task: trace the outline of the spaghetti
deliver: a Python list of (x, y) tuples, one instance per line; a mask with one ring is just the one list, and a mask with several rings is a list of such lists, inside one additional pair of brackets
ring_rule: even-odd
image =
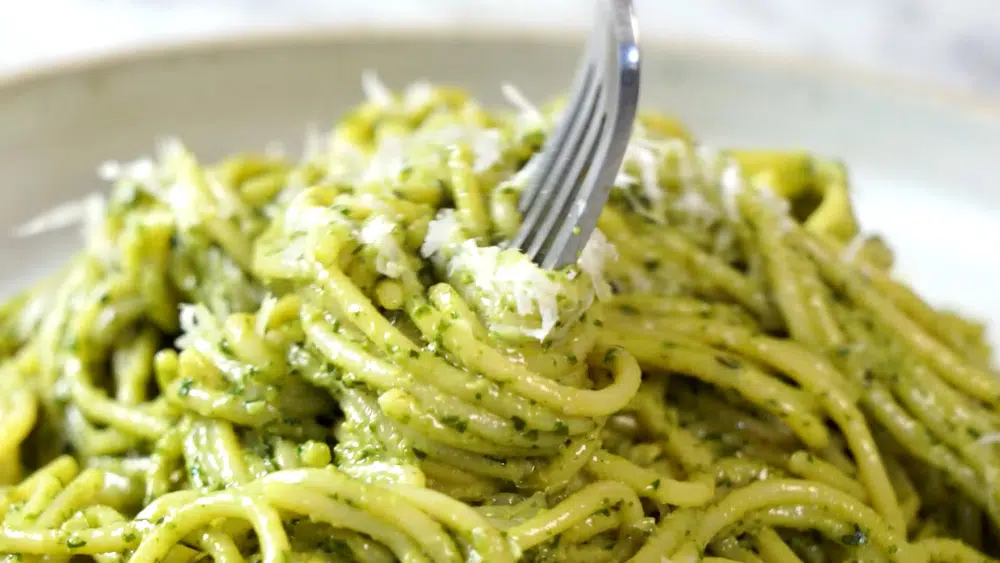
[(372, 94), (299, 162), (272, 155), (239, 155), (205, 166), (180, 144), (165, 144), (156, 160), (102, 167), (115, 184), (108, 198), (85, 205), (87, 246), (60, 272), (6, 302), (0, 310), (0, 549), (3, 561), (193, 562), (586, 561), (823, 563), (829, 561), (988, 562), (1000, 539), (1000, 387), (980, 325), (931, 307), (891, 275), (892, 254), (878, 238), (863, 235), (853, 215), (844, 166), (806, 153), (708, 149), (671, 118), (642, 115), (610, 202), (577, 266), (546, 273), (503, 244), (519, 226), (518, 197), (553, 115), (530, 107), (513, 114), (486, 111), (462, 91), (419, 84), (394, 94), (368, 80)]

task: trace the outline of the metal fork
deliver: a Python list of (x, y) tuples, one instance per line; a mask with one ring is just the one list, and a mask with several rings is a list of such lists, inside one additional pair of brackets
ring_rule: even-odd
[(518, 203), (523, 223), (510, 243), (542, 268), (557, 269), (574, 263), (595, 228), (625, 155), (634, 122), (639, 95), (640, 57), (637, 26), (631, 0), (598, 0), (597, 18), (575, 78), (572, 93), (555, 129), (547, 140)]

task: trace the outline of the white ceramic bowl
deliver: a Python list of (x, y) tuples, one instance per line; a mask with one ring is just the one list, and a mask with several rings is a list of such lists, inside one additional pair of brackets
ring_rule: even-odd
[[(538, 99), (558, 93), (568, 85), (580, 44), (573, 37), (542, 38), (476, 32), (463, 36), (427, 34), (305, 34), (231, 39), (147, 51), (57, 67), (0, 80), (0, 225), (9, 228), (59, 202), (102, 188), (95, 167), (108, 158), (129, 158), (150, 152), (159, 136), (179, 136), (207, 159), (280, 140), (292, 149), (300, 146), (307, 124), (330, 125), (341, 111), (360, 100), (359, 76), (363, 69), (376, 69), (392, 87), (422, 77), (466, 86), (487, 102), (500, 103), (500, 83), (508, 80)], [(679, 115), (709, 144), (799, 146), (845, 159), (853, 171), (858, 206), (866, 228), (886, 234), (898, 252), (901, 273), (933, 302), (953, 306), (1000, 325), (1000, 167), (994, 159), (1000, 152), (1000, 110), (888, 84), (884, 78), (855, 76), (809, 61), (789, 62), (745, 56), (709, 46), (645, 43), (642, 104)], [(0, 294), (21, 286), (64, 259), (79, 241), (73, 230), (24, 239), (0, 235)]]

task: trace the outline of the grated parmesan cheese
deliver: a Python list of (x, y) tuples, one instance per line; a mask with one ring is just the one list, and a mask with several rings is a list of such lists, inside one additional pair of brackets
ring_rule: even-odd
[(178, 228), (183, 231), (190, 231), (200, 223), (201, 208), (196, 188), (185, 182), (174, 181), (162, 194), (161, 199), (172, 211), (173, 218)]
[(428, 225), (428, 230), (421, 248), (421, 255), (425, 258), (429, 258), (439, 253), (453, 235), (459, 229), (459, 225), (455, 213), (454, 209), (442, 209)]
[(541, 153), (534, 153), (529, 159), (509, 180), (511, 186), (520, 191), (524, 189), (531, 178), (535, 176), (537, 170), (541, 164)]
[(762, 201), (768, 208), (773, 213), (777, 216), (779, 229), (781, 233), (786, 233), (794, 227), (794, 223), (791, 217), (790, 212), (791, 206), (788, 200), (777, 195), (770, 186), (765, 185), (761, 185), (756, 188), (760, 196)]
[(215, 216), (224, 219), (230, 219), (237, 215), (239, 211), (244, 205), (239, 199), (236, 194), (225, 187), (215, 174), (207, 173), (203, 179), (208, 190), (212, 197), (214, 205), (213, 210)]
[(502, 154), (502, 138), (499, 130), (492, 128), (485, 128), (461, 124), (453, 124), (438, 129), (420, 130), (413, 133), (410, 143), (414, 145), (435, 145), (443, 147), (454, 145), (463, 144), (470, 146), (473, 156), (473, 169), (477, 174), (487, 171), (500, 161)]
[(719, 177), (726, 160), (720, 151), (710, 146), (698, 144), (695, 150), (695, 154), (701, 173), (703, 179)]
[(368, 162), (367, 168), (362, 175), (361, 181), (366, 183), (371, 182), (380, 182), (397, 178), (405, 166), (405, 161), (407, 145), (405, 140), (398, 136), (387, 136), (381, 140)]
[(1000, 432), (993, 432), (984, 434), (975, 441), (979, 445), (987, 445), (1000, 444)]
[[(102, 194), (94, 192), (79, 199), (61, 203), (18, 226), (14, 228), (13, 233), (14, 237), (28, 237), (85, 223), (103, 213), (105, 202)], [(85, 227), (85, 231), (91, 230)]]
[(281, 159), (286, 158), (288, 154), (288, 150), (284, 143), (274, 140), (267, 143), (264, 148), (264, 155), (271, 158)]
[(617, 260), (618, 256), (617, 250), (600, 229), (595, 229), (587, 243), (582, 250), (578, 262), (580, 269), (588, 274), (592, 281), (596, 296), (600, 301), (609, 298), (611, 294), (610, 286), (604, 279), (604, 267), (610, 261)]
[(369, 157), (358, 147), (344, 139), (336, 137), (330, 140), (326, 152), (328, 157), (325, 169), (326, 179), (335, 182), (358, 182), (366, 175), (370, 166)]
[(501, 85), (501, 92), (505, 99), (518, 110), (519, 114), (517, 120), (520, 131), (540, 128), (544, 126), (546, 121), (543, 114), (537, 106), (528, 100), (521, 90), (511, 83), (505, 83)]
[(633, 138), (627, 148), (623, 163), (615, 183), (616, 187), (627, 187), (636, 183), (636, 179), (625, 172), (625, 167), (629, 164), (634, 164), (638, 169), (639, 174), (638, 183), (647, 199), (653, 203), (663, 200), (663, 193), (659, 184), (659, 160), (654, 150), (639, 139)]
[(361, 77), (361, 85), (363, 93), (370, 102), (383, 107), (391, 107), (395, 102), (392, 92), (384, 83), (376, 72), (372, 70), (363, 70)]
[(722, 200), (723, 206), (728, 218), (732, 221), (738, 221), (740, 217), (737, 198), (739, 194), (744, 188), (744, 180), (742, 175), (741, 168), (735, 161), (729, 161), (723, 170), (720, 183), (720, 187), (722, 192)]
[(179, 305), (179, 322), (182, 333), (176, 340), (176, 344), (178, 348), (184, 349), (193, 346), (192, 336), (199, 335), (209, 334), (217, 329), (221, 329), (218, 322), (204, 305), (200, 304), (183, 303)]
[(404, 255), (402, 250), (392, 235), (397, 225), (382, 215), (376, 215), (367, 221), (358, 234), (358, 240), (364, 244), (372, 246), (376, 249), (376, 270), (383, 275), (393, 278), (397, 278), (402, 275)]
[(314, 205), (300, 197), (296, 197), (288, 205), (284, 214), (286, 228), (293, 232), (309, 232), (316, 228), (322, 228), (328, 225), (345, 221), (344, 217), (331, 208)]
[(54, 292), (55, 288), (47, 287), (45, 291), (40, 292), (33, 295), (17, 317), (17, 330), (18, 334), (26, 336), (32, 334), (39, 327), (46, 316), (55, 297)]
[(141, 185), (145, 186), (154, 184), (158, 182), (158, 176), (156, 164), (151, 158), (144, 157), (125, 164), (118, 161), (111, 160), (103, 162), (98, 168), (98, 175), (104, 180), (110, 182), (116, 182), (120, 180), (132, 181)]
[(13, 229), (14, 237), (30, 237), (76, 225), (81, 225), (81, 235), (87, 250), (104, 263), (111, 263), (115, 261), (116, 255), (114, 244), (107, 235), (107, 227), (105, 223), (106, 211), (106, 199), (101, 193), (92, 193), (82, 198), (60, 204)]
[(636, 178), (625, 172), (623, 164), (623, 168), (619, 170), (613, 182), (613, 187), (620, 189), (627, 189), (632, 186), (637, 184)]
[(710, 222), (716, 219), (718, 214), (716, 208), (705, 196), (705, 195), (696, 189), (686, 189), (682, 195), (674, 201), (674, 206), (678, 209), (693, 217), (700, 218), (706, 222)]
[[(500, 161), (504, 150), (502, 133), (494, 128), (479, 127), (469, 124), (450, 124), (439, 128), (419, 128), (403, 136), (395, 135), (381, 138), (370, 155), (346, 141), (336, 138), (329, 142), (328, 151), (327, 174), (329, 179), (352, 182), (379, 183), (397, 179), (405, 168), (412, 149), (431, 146), (442, 148), (457, 144), (469, 145), (473, 154), (473, 171), (478, 174), (489, 170)], [(417, 111), (433, 101), (434, 89), (428, 81), (418, 81), (410, 84), (404, 89), (401, 100), (397, 100), (390, 89), (381, 81), (376, 73), (366, 70), (362, 75), (362, 87), (368, 100), (385, 108), (400, 105), (403, 111)], [(320, 138), (309, 136), (306, 145), (306, 160), (321, 154), (323, 144)], [(525, 107), (531, 110), (541, 120), (541, 114), (529, 104)], [(518, 93), (515, 98), (527, 103)]]
[(436, 129), (419, 129), (411, 133), (405, 138), (397, 136), (386, 137), (379, 143), (360, 176), (361, 182), (381, 182), (398, 178), (405, 167), (408, 155), (412, 154), (414, 148), (431, 146), (441, 148), (460, 144), (469, 145), (473, 155), (473, 171), (478, 174), (490, 169), (500, 161), (503, 153), (502, 138), (499, 130), (492, 128), (484, 128), (467, 125), (454, 124)]
[[(108, 181), (124, 181), (133, 182), (142, 189), (165, 204), (171, 209), (174, 221), (181, 230), (193, 228), (199, 222), (203, 208), (198, 201), (197, 188), (171, 178), (170, 170), (176, 168), (183, 159), (192, 159), (193, 157), (180, 141), (174, 138), (164, 138), (158, 144), (155, 160), (147, 157), (140, 158), (126, 164), (116, 161), (106, 161), (98, 169), (99, 176)], [(213, 195), (220, 199), (221, 211), (233, 213), (238, 204), (233, 200), (234, 196), (209, 180), (208, 188)]]
[(272, 314), (277, 303), (277, 299), (273, 294), (268, 293), (263, 300), (256, 315), (255, 322), (255, 332), (262, 337), (264, 336)]
[(848, 264), (853, 263), (856, 259), (858, 254), (863, 248), (866, 241), (866, 236), (860, 232), (853, 237), (844, 248), (841, 255), (841, 259)]
[(403, 94), (403, 107), (405, 111), (414, 112), (426, 106), (432, 102), (434, 90), (430, 82), (424, 80), (420, 80), (412, 83), (405, 88)]
[[(559, 311), (557, 298), (562, 289), (559, 283), (548, 276), (545, 271), (523, 256), (513, 262), (500, 264), (505, 252), (496, 246), (479, 247), (473, 239), (465, 240), (449, 264), (449, 276), (460, 270), (464, 270), (471, 274), (473, 282), (479, 289), (492, 294), (509, 294), (513, 299), (517, 314), (524, 316), (532, 314), (536, 309), (541, 319), (539, 329), (522, 329), (523, 333), (540, 341), (547, 337), (558, 322)], [(517, 251), (505, 251), (512, 253)]]
[(320, 131), (319, 127), (314, 123), (310, 123), (306, 125), (303, 143), (302, 160), (305, 162), (311, 162), (316, 160), (323, 156), (326, 151), (328, 140), (327, 135)]
[[(426, 258), (444, 254), (448, 250), (447, 273), (450, 278), (461, 272), (469, 274), (473, 286), (490, 295), (510, 295), (517, 315), (526, 316), (537, 312), (541, 322), (536, 329), (517, 327), (522, 334), (541, 341), (547, 338), (560, 320), (559, 297), (565, 292), (562, 282), (515, 250), (491, 246), (479, 247), (474, 239), (464, 239), (460, 244), (461, 229), (453, 209), (440, 210), (428, 227), (427, 234), (421, 248), (421, 255)], [(595, 230), (582, 251), (578, 264), (579, 270), (587, 273), (593, 285), (593, 295), (583, 297), (588, 307), (595, 296), (602, 300), (611, 295), (610, 287), (604, 279), (604, 268), (607, 262), (617, 258), (617, 251), (600, 230)], [(574, 279), (577, 271), (567, 272), (568, 280)]]
[(670, 139), (663, 142), (664, 156), (671, 156), (677, 160), (677, 175), (686, 189), (696, 189), (699, 181), (697, 171), (698, 167), (695, 162), (688, 144), (681, 139)]
[[(637, 124), (627, 147), (623, 162), (613, 185), (618, 188), (626, 189), (634, 185), (639, 186), (647, 200), (654, 204), (662, 202), (665, 195), (659, 181), (662, 165), (665, 159), (671, 155), (678, 159), (681, 179), (687, 184), (695, 180), (687, 152), (687, 145), (681, 139), (670, 139), (655, 141), (647, 138), (644, 128)], [(638, 170), (639, 178), (634, 177), (625, 170), (632, 165)]]
[(472, 150), (474, 156), (473, 171), (477, 173), (481, 173), (490, 169), (501, 160), (502, 153), (500, 132), (495, 129), (488, 129), (476, 133), (471, 141)]

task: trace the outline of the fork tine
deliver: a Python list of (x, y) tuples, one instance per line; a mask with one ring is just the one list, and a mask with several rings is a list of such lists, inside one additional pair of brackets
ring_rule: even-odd
[(581, 141), (585, 136), (588, 126), (599, 113), (600, 91), (600, 80), (596, 79), (589, 84), (582, 98), (580, 111), (576, 113), (576, 118), (571, 122), (567, 136), (557, 151), (550, 168), (539, 190), (539, 196), (535, 198), (532, 207), (524, 217), (523, 225), (526, 236), (518, 245), (530, 255), (537, 254), (536, 239), (540, 236), (543, 240), (545, 236), (542, 225), (548, 222), (547, 217), (559, 199), (566, 196), (567, 182), (571, 181), (573, 177), (566, 175), (572, 171), (572, 166), (579, 150)]
[(522, 224), (511, 243), (543, 268), (559, 268), (573, 263), (595, 227), (599, 216), (608, 198), (628, 144), (637, 105), (639, 76), (639, 55), (636, 28), (630, 0), (601, 0), (601, 7), (611, 12), (599, 14), (576, 78), (573, 93), (556, 128), (547, 141), (533, 177), (525, 187), (518, 207), (522, 214)]
[(547, 207), (544, 219), (536, 228), (539, 235), (527, 250), (527, 254), (534, 259), (547, 253), (552, 241), (557, 235), (556, 226), (567, 219), (573, 220), (578, 213), (574, 208), (586, 202), (579, 198), (581, 189), (585, 187), (581, 181), (581, 176), (586, 173), (587, 169), (595, 164), (595, 156), (605, 129), (606, 119), (601, 107), (606, 96), (605, 90), (600, 86), (596, 93), (593, 113), (587, 116), (584, 129), (566, 162), (565, 176), (562, 180), (562, 187), (556, 190)]
[[(638, 92), (637, 54), (627, 45), (610, 55), (617, 58), (617, 64), (607, 69), (608, 75), (606, 82), (611, 91), (606, 99), (619, 101), (607, 105), (609, 132), (602, 138), (601, 145), (597, 151), (597, 158), (587, 170), (577, 201), (583, 204), (576, 208), (567, 208), (557, 234), (549, 248), (553, 250), (537, 262), (544, 268), (556, 268), (573, 263), (592, 233), (610, 193), (622, 159), (626, 150), (634, 118)], [(631, 22), (616, 22), (621, 25), (631, 25)]]
[(532, 230), (535, 234), (530, 243), (520, 246), (530, 259), (542, 262), (558, 234), (556, 226), (566, 219), (578, 214), (574, 209), (580, 201), (581, 177), (592, 166), (603, 136), (606, 117), (606, 105), (614, 99), (615, 90), (608, 90), (607, 73), (614, 70), (607, 65), (610, 31), (600, 24), (603, 20), (599, 19), (592, 36), (589, 50), (594, 58), (594, 71), (595, 81), (591, 96), (587, 96), (582, 102), (586, 104), (587, 111), (575, 114), (576, 121), (570, 130), (577, 135), (566, 140), (560, 161), (556, 164), (559, 168), (558, 175), (547, 179), (553, 183), (551, 189), (552, 195), (539, 212), (544, 213), (540, 223), (535, 223)]
[(544, 148), (546, 158), (541, 164), (537, 179), (537, 186), (522, 221), (522, 226), (514, 242), (516, 246), (526, 253), (534, 260), (537, 254), (537, 237), (544, 239), (546, 235), (540, 227), (553, 203), (572, 177), (566, 177), (568, 167), (574, 159), (578, 144), (589, 123), (599, 111), (600, 89), (603, 78), (600, 67), (594, 64), (595, 60), (599, 61), (600, 50), (606, 38), (598, 26), (588, 44), (586, 66), (581, 69), (582, 80), (560, 119), (561, 136)]
[(595, 75), (593, 65), (584, 60), (585, 64), (581, 67), (577, 87), (569, 99), (555, 130), (546, 142), (543, 148), (541, 161), (536, 169), (536, 177), (532, 178), (522, 195), (518, 210), (524, 213), (533, 207), (537, 198), (551, 195), (545, 192), (545, 187), (552, 185), (547, 181), (552, 175), (553, 169), (563, 151), (571, 134), (572, 126), (577, 122), (579, 113), (584, 107), (583, 101), (590, 86), (601, 79)]
[(588, 42), (588, 46), (580, 60), (574, 77), (570, 95), (567, 99), (566, 106), (556, 125), (555, 130), (550, 134), (543, 147), (541, 155), (541, 161), (536, 169), (536, 176), (531, 179), (523, 191), (519, 205), (519, 211), (523, 213), (531, 208), (535, 199), (539, 194), (557, 157), (558, 153), (564, 145), (572, 125), (575, 121), (577, 112), (583, 107), (581, 103), (589, 84), (596, 80), (600, 80), (601, 76), (595, 76), (594, 68), (592, 62), (595, 56), (595, 47), (592, 42)]
[[(584, 180), (580, 182), (580, 187), (575, 199), (569, 203), (560, 215), (562, 222), (553, 226), (550, 237), (551, 242), (545, 255), (538, 259), (538, 263), (544, 268), (551, 269), (561, 267), (574, 262), (594, 229), (601, 212), (613, 185), (613, 178), (603, 178), (600, 168), (606, 159), (602, 159), (591, 165)], [(608, 141), (608, 136), (601, 142), (605, 145)], [(606, 149), (602, 148), (595, 151), (599, 153)]]

